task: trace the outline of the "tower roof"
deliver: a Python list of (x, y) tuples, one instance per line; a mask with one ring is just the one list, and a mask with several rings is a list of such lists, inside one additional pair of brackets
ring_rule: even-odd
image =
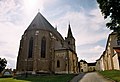
[(33, 20), (27, 29), (28, 30), (46, 30), (51, 32), (55, 35), (62, 40), (63, 40), (63, 38), (60, 33), (56, 30), (55, 29), (46, 19), (39, 11), (38, 13)]
[(70, 38), (74, 38), (71, 30), (70, 23), (69, 25), (67, 37)]

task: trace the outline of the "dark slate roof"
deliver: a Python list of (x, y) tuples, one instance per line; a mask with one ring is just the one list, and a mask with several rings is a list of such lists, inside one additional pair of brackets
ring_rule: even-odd
[(92, 63), (88, 63), (88, 66), (96, 66), (96, 62)]
[(63, 40), (63, 38), (59, 32), (52, 26), (40, 12), (38, 12), (38, 13), (33, 20), (27, 29), (28, 30), (46, 30), (52, 32), (55, 36), (56, 34), (56, 37), (62, 40)]
[(85, 63), (83, 64), (88, 63), (84, 60), (81, 60), (79, 61)]
[(69, 25), (67, 37), (70, 38), (74, 38), (71, 30), (70, 23)]

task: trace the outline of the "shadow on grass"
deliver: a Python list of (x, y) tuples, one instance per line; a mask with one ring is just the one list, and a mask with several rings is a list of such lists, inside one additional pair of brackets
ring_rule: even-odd
[(120, 82), (120, 70), (107, 70), (103, 71), (99, 71), (100, 75), (101, 74), (106, 78), (108, 78), (114, 80), (116, 82)]
[(80, 74), (76, 76), (69, 82), (79, 82), (83, 77), (86, 73), (78, 73)]
[(34, 75), (28, 75), (26, 78), (25, 75), (19, 76), (14, 78), (14, 79), (27, 81), (34, 82), (68, 82), (76, 75), (74, 74), (66, 74), (62, 75), (63, 74), (59, 75), (38, 75), (34, 76), (36, 75), (32, 76)]

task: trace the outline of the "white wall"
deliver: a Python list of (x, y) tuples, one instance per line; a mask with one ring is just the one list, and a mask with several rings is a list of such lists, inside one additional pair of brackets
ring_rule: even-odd
[(115, 54), (113, 57), (113, 63), (114, 69), (119, 70), (120, 70), (118, 58), (118, 54)]
[(101, 57), (100, 62), (100, 71), (104, 71), (105, 69), (104, 68), (104, 64), (103, 57)]
[(80, 62), (80, 66), (81, 66), (80, 70), (83, 69), (83, 72), (88, 72), (88, 66), (85, 62), (85, 64), (82, 62)]

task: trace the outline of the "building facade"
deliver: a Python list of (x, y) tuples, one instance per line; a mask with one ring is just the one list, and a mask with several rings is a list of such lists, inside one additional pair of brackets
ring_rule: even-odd
[(114, 69), (116, 70), (120, 70), (120, 47), (115, 47), (113, 48), (114, 50), (114, 54), (112, 58), (113, 59)]
[(80, 62), (79, 60), (80, 64), (79, 68), (80, 66), (80, 72), (88, 72), (88, 65), (86, 61), (85, 60), (80, 60)]
[(79, 70), (79, 72), (89, 72), (96, 71), (96, 62), (92, 63), (88, 63), (84, 60), (81, 60), (77, 63), (80, 63), (78, 64)]
[(117, 34), (115, 32), (111, 32), (113, 33), (109, 34), (106, 46), (105, 50), (101, 56), (97, 61), (97, 67), (98, 69), (96, 70), (102, 70), (100, 71), (109, 70), (120, 70), (120, 41), (117, 37)]
[(96, 62), (92, 63), (88, 63), (88, 72), (91, 72), (96, 71)]
[(77, 73), (77, 69), (78, 65), (77, 66), (78, 59), (75, 48), (75, 40), (72, 34), (71, 27), (69, 23), (68, 30), (68, 34), (66, 38), (64, 39), (61, 35), (46, 19), (41, 13), (38, 13), (31, 23), (25, 31), (21, 38), (20, 43), (19, 51), (17, 59), (17, 64), (16, 71), (17, 69), (17, 74), (21, 74), (26, 72), (29, 73), (33, 74), (40, 73)]

